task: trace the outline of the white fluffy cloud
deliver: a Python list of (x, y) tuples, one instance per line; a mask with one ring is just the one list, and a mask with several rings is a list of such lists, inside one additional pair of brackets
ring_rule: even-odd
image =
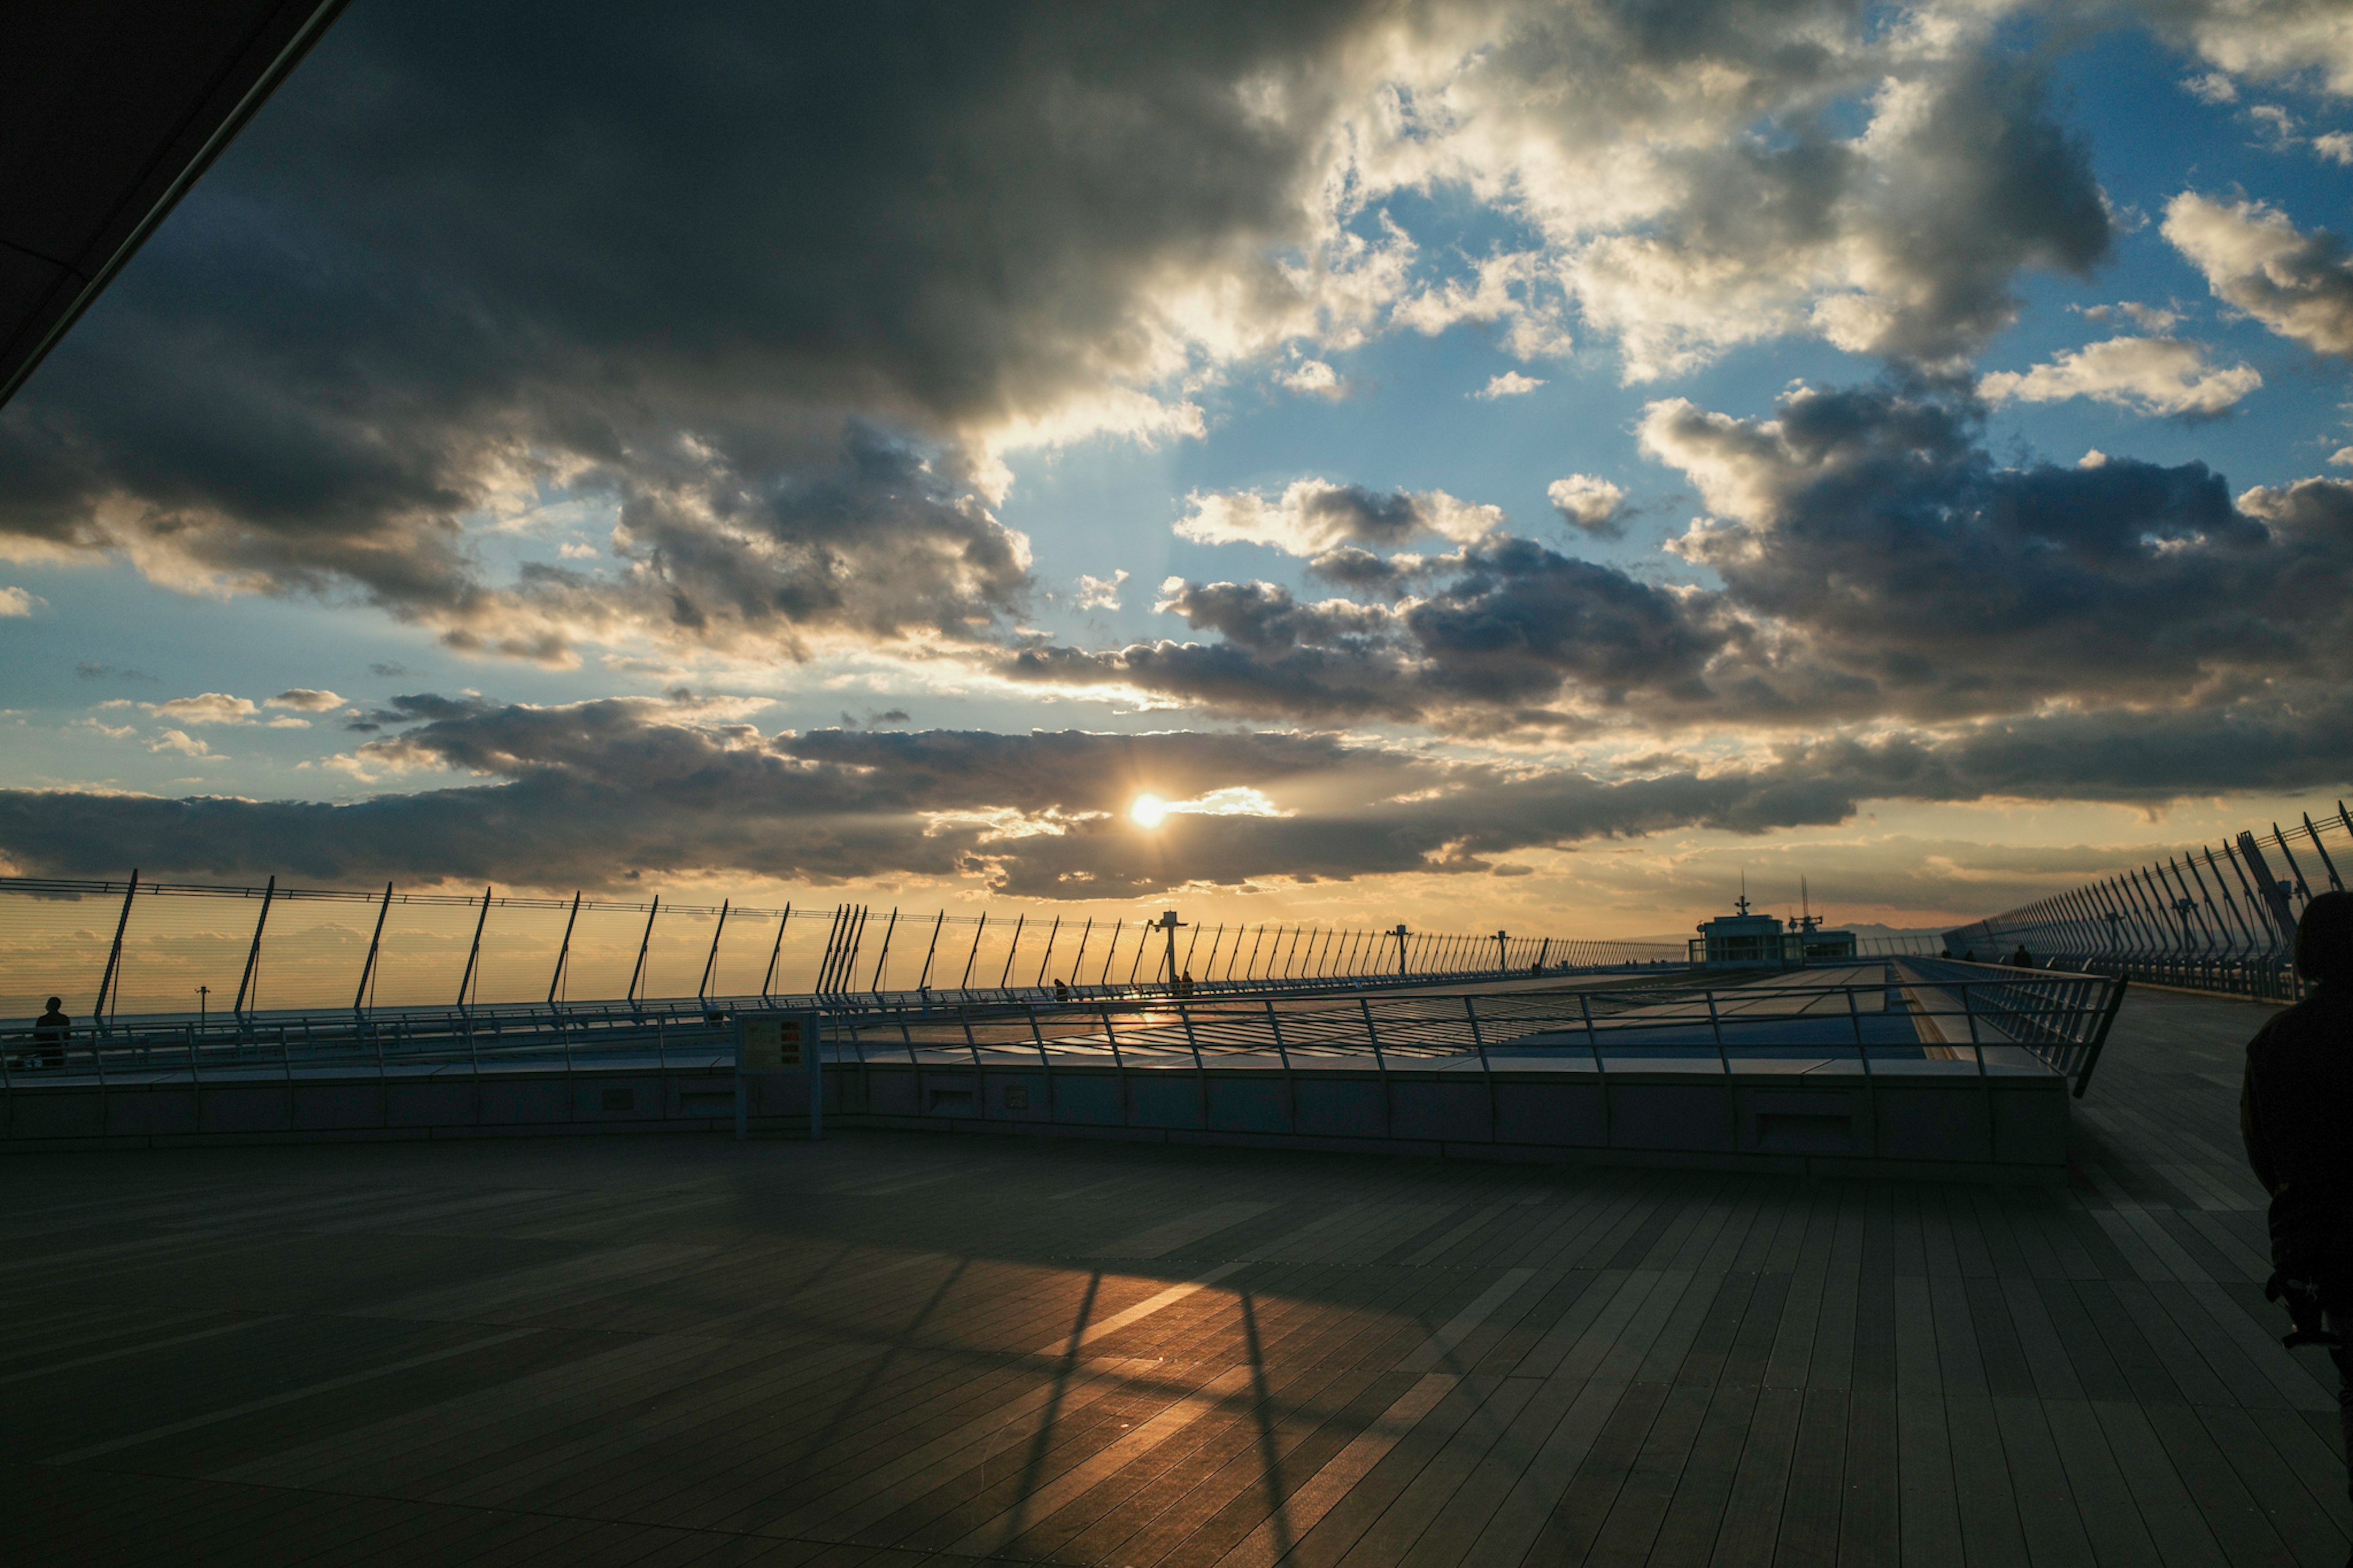
[(1277, 373), (1275, 380), (1291, 390), (1307, 395), (1336, 399), (1345, 395), (1346, 388), (1333, 366), (1322, 360), (1308, 359), (1293, 367)]
[(1507, 372), (1493, 376), (1484, 387), (1473, 395), (1477, 398), (1489, 401), (1529, 394), (1546, 384), (1545, 379), (1531, 377), (1517, 372)]
[(322, 689), (293, 688), (267, 700), (262, 706), (311, 712), (326, 711), (340, 706), (345, 700), (332, 690)]
[(1566, 522), (1591, 533), (1611, 537), (1621, 531), (1624, 492), (1620, 486), (1605, 479), (1578, 472), (1553, 481), (1547, 488), (1547, 498)]
[(2353, 95), (2353, 14), (2338, 0), (2154, 0), (2150, 9), (2184, 35), (2203, 58), (2229, 74), (2263, 81), (2308, 75), (2330, 93)]
[(215, 755), (206, 742), (190, 736), (183, 729), (166, 729), (148, 748), (152, 752), (159, 753), (168, 752), (191, 757), (211, 757)]
[(1082, 574), (1078, 578), (1079, 591), (1076, 599), (1077, 606), (1082, 609), (1119, 610), (1122, 606), (1120, 587), (1128, 580), (1130, 574), (1123, 569), (1115, 569), (1111, 577), (1103, 578)]
[(1190, 493), (1187, 499), (1190, 511), (1174, 525), (1179, 536), (1202, 543), (1250, 542), (1309, 558), (1345, 545), (1397, 546), (1430, 532), (1462, 543), (1478, 539), (1503, 525), (1504, 515), (1496, 506), (1465, 502), (1441, 490), (1379, 492), (1317, 479), (1293, 480), (1278, 497), (1253, 490)]
[(2216, 296), (2280, 334), (2325, 353), (2353, 355), (2353, 265), (2344, 241), (2324, 228), (2304, 232), (2280, 209), (2257, 201), (2221, 202), (2186, 190), (2168, 204), (2162, 235), (2203, 274)]
[(2060, 353), (2053, 360), (2021, 373), (1992, 373), (1981, 378), (1980, 390), (1991, 401), (2057, 402), (2079, 396), (2146, 414), (2167, 416), (2208, 416), (2227, 410), (2263, 384), (2262, 375), (2250, 365), (2210, 365), (2203, 345), (2172, 337), (2118, 337)]
[(185, 724), (237, 725), (255, 722), (259, 717), (259, 707), (253, 700), (221, 692), (207, 692), (193, 697), (175, 699), (160, 703), (141, 705), (156, 718)]
[(46, 601), (20, 587), (5, 586), (0, 588), (0, 618), (29, 616), (37, 608), (45, 605)]

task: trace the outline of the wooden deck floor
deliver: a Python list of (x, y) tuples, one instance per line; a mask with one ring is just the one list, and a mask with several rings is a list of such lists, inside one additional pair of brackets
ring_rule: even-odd
[(0, 1163), (0, 1548), (12, 1563), (907, 1565), (993, 1561), (1116, 1564), (1905, 1563), (2337, 1564), (2351, 1531), (2327, 1362), (2283, 1351), (2263, 1301), (2261, 1203), (2235, 1152), (2235, 1064), (2260, 1007), (2143, 992), (2129, 1001), (2078, 1122), (2076, 1188), (2007, 1190), (901, 1135), (741, 1146), (699, 1135), (26, 1157)]

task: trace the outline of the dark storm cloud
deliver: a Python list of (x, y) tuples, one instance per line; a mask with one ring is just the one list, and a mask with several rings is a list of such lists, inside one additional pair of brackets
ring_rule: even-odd
[[(830, 883), (904, 876), (976, 876), (1014, 895), (1067, 899), (1148, 894), (1190, 882), (1231, 886), (1265, 879), (1337, 879), (1411, 872), (1487, 873), (1518, 851), (1694, 826), (1748, 833), (1844, 821), (1867, 799), (1964, 800), (2025, 795), (2151, 802), (2190, 790), (2306, 787), (2353, 770), (2353, 700), (2340, 696), (2303, 711), (2252, 698), (2215, 713), (2052, 715), (1923, 735), (1799, 743), (1741, 766), (1704, 768), (1670, 755), (1619, 779), (1353, 745), (1331, 734), (821, 731), (768, 736), (748, 726), (697, 724), (653, 700), (611, 700), (549, 709), (495, 707), (428, 721), (359, 753), (378, 766), (432, 765), (478, 773), (493, 782), (334, 805), (32, 791), (0, 792), (0, 852), (28, 874), (94, 876), (139, 866), (151, 876), (247, 879), (271, 874), (330, 883), (454, 879), (534, 886), (609, 886), (638, 874), (722, 872)], [(1176, 814), (1155, 834), (1134, 829), (1124, 808), (1145, 790), (1178, 801), (1256, 790), (1272, 814)]]
[(1720, 575), (1725, 599), (1746, 615), (1782, 625), (1820, 661), (1874, 683), (1876, 710), (1915, 716), (2000, 713), (2050, 700), (2179, 703), (2242, 680), (2337, 679), (2353, 654), (2353, 531), (2343, 525), (2346, 488), (2329, 480), (2232, 500), (2222, 479), (2197, 462), (2171, 468), (2117, 458), (2086, 468), (1998, 468), (1981, 446), (1973, 409), (1879, 389), (1799, 393), (1770, 421), (1734, 421), (1674, 402), (1654, 405), (1643, 425), (1646, 446), (1686, 472), (1725, 521), (1694, 528), (1675, 548)]
[(1421, 499), (1403, 491), (1377, 492), (1353, 483), (1316, 491), (1302, 498), (1300, 510), (1311, 524), (1349, 542), (1377, 546), (1399, 546), (1433, 525), (1428, 506)]
[(1397, 562), (1356, 546), (1341, 546), (1311, 557), (1306, 567), (1310, 575), (1345, 590), (1379, 594), (1395, 594), (1411, 578)]
[[(1688, 773), (1612, 784), (1571, 773), (1534, 773), (1350, 746), (1329, 735), (819, 732), (767, 738), (748, 728), (677, 723), (651, 702), (608, 700), (557, 709), (505, 708), (429, 723), (364, 751), (377, 762), (428, 763), (490, 774), (497, 784), (375, 798), (349, 805), (0, 791), (0, 850), (37, 874), (90, 874), (135, 863), (153, 875), (246, 878), (275, 873), (331, 882), (452, 878), (545, 886), (600, 886), (636, 872), (726, 870), (819, 881), (977, 873), (1008, 893), (1051, 898), (1120, 897), (1195, 881), (1231, 885), (1272, 877), (1325, 879), (1420, 870), (1484, 872), (1495, 852), (1703, 821), (1740, 827), (1835, 820), (1852, 806), (1835, 784)], [(1125, 805), (1145, 788), (1176, 800), (1240, 787), (1303, 801), (1286, 816), (1174, 814), (1157, 833), (1139, 833), (1124, 819)]]
[(2042, 73), (2010, 61), (1987, 58), (1952, 73), (1924, 97), (1920, 111), (1904, 116), (1900, 158), (1869, 187), (1848, 192), (1869, 214), (1853, 224), (1854, 234), (1903, 278), (1904, 285), (1880, 310), (1861, 312), (1833, 338), (1894, 356), (1936, 362), (1967, 355), (2015, 319), (2018, 306), (2010, 283), (2021, 268), (2040, 268), (2084, 276), (2109, 252), (2111, 226), (2086, 139), (2068, 132), (2051, 116)]
[[(67, 547), (126, 549), (158, 576), (283, 591), (357, 585), (380, 605), (445, 629), (459, 646), (554, 659), (580, 638), (647, 627), (713, 639), (934, 630), (968, 636), (1014, 606), (1027, 580), (1021, 547), (989, 514), (955, 435), (1160, 371), (1166, 343), (1134, 303), (1174, 269), (1208, 268), (1276, 310), (1296, 298), (1271, 250), (1297, 237), (1319, 125), (1314, 72), (1350, 6), (1130, 7), (1076, 15), (1054, 6), (422, 5), (354, 6), (0, 423), (0, 529)], [(461, 515), (515, 503), (552, 483), (617, 506), (625, 567), (607, 578), (542, 567), (494, 591), (463, 541)], [(1254, 81), (1289, 111), (1243, 114), (1235, 92)]]

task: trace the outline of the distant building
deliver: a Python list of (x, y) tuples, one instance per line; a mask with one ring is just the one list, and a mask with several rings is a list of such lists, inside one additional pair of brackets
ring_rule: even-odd
[(1693, 965), (1715, 969), (1781, 969), (1801, 967), (1806, 960), (1801, 935), (1787, 931), (1779, 918), (1752, 912), (1745, 893), (1736, 902), (1735, 913), (1703, 922), (1696, 928), (1700, 934), (1690, 942), (1690, 956)]
[(1689, 945), (1691, 964), (1712, 969), (1789, 969), (1802, 967), (1810, 962), (1852, 960), (1857, 956), (1857, 940), (1852, 931), (1820, 930), (1821, 919), (1808, 913), (1788, 927), (1778, 917), (1753, 912), (1745, 894), (1736, 902), (1736, 912), (1701, 923)]
[(1801, 942), (1803, 956), (1806, 962), (1854, 960), (1858, 954), (1857, 939), (1852, 931), (1821, 930), (1822, 918), (1811, 915), (1810, 910), (1797, 921), (1797, 931)]

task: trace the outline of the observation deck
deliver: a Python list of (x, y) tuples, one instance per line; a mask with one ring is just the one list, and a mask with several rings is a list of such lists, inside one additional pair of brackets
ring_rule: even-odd
[(2279, 1347), (2284, 1317), (2263, 1301), (2263, 1205), (2233, 1150), (2237, 1048), (2270, 1012), (2256, 1004), (2137, 991), (2126, 998), (2071, 1129), (2068, 1184), (1969, 1185), (1723, 1170), (1602, 1168), (829, 1129), (824, 1141), (609, 1136), (25, 1153), (8, 1162), (0, 1276), (11, 1310), (0, 1359), (0, 1525), (20, 1561), (664, 1564), (1300, 1564), (1463, 1568), (1570, 1563), (2337, 1564), (2352, 1537), (2323, 1353)]

